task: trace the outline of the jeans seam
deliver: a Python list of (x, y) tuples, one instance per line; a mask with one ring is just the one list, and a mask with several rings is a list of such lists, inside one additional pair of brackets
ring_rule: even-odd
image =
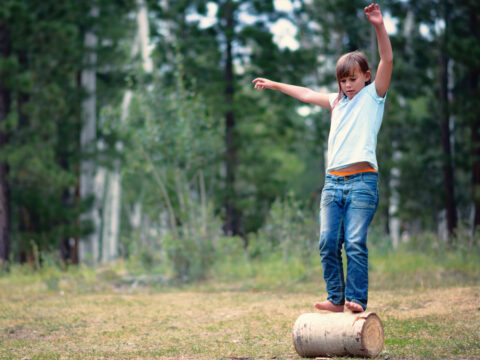
[[(338, 280), (341, 285), (344, 280), (342, 274), (343, 270), (343, 264), (341, 268), (339, 262), (339, 257), (336, 257), (337, 272), (338, 276)], [(336, 241), (336, 249), (338, 249), (339, 242), (341, 229), (343, 225), (344, 219), (344, 215), (342, 215), (337, 232)], [(345, 283), (342, 288), (343, 297), (344, 299), (345, 293)], [(340, 262), (341, 260), (341, 253), (340, 255)]]

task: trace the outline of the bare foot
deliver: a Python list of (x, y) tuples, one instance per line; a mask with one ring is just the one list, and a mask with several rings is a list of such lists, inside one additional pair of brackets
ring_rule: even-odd
[(355, 313), (363, 312), (364, 310), (362, 306), (354, 302), (352, 302), (346, 301), (345, 306), (351, 311)]
[(331, 302), (327, 300), (327, 301), (316, 303), (314, 305), (316, 309), (321, 310), (325, 310), (333, 312), (343, 312), (344, 310), (344, 306), (342, 305), (336, 305)]

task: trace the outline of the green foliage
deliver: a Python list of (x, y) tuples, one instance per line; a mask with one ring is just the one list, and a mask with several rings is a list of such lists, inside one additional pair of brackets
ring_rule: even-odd
[[(338, 55), (357, 48), (366, 51), (373, 69), (377, 60), (370, 26), (363, 16), (364, 1), (299, 1), (296, 13), (288, 14), (275, 11), (272, 1), (147, 1), (150, 12), (155, 73), (141, 73), (139, 59), (130, 61), (134, 19), (128, 15), (135, 7), (134, 0), (68, 2), (4, 0), (0, 9), (0, 23), (9, 27), (11, 54), (0, 58), (0, 75), (10, 97), (10, 112), (0, 128), (8, 134), (8, 141), (0, 148), (0, 159), (9, 165), (12, 259), (43, 264), (65, 239), (81, 237), (91, 231), (92, 225), (79, 220), (90, 209), (93, 199), (78, 200), (79, 163), (89, 158), (107, 167), (120, 158), (123, 163), (121, 253), (136, 271), (164, 273), (185, 281), (209, 277), (218, 257), (233, 256), (230, 260), (242, 262), (248, 253), (251, 265), (271, 256), (287, 263), (303, 257), (307, 263), (318, 239), (316, 218), (329, 125), (329, 113), (321, 110), (302, 117), (297, 111), (301, 103), (277, 92), (253, 92), (250, 81), (258, 76), (335, 92), (334, 65)], [(377, 150), (380, 169), (380, 204), (375, 220), (376, 228), (370, 238), (377, 253), (391, 253), (391, 239), (385, 235), (390, 216), (397, 216), (410, 240), (404, 251), (454, 250), (465, 255), (480, 242), (471, 230), (470, 216), (478, 184), (472, 186), (472, 166), (477, 162), (475, 125), (479, 118), (478, 69), (480, 46), (475, 25), (479, 17), (479, 6), (473, 1), (453, 5), (451, 1), (387, 1), (381, 2), (382, 9), (397, 20), (397, 33), (390, 34), (395, 56), (393, 76)], [(84, 38), (86, 29), (94, 29), (99, 37), (97, 53), (97, 109), (101, 115), (97, 132), (102, 148), (88, 152), (80, 152), (81, 104), (86, 95), (79, 82), (85, 55)], [(233, 145), (237, 151), (234, 205), (240, 212), (243, 233), (248, 234), (248, 249), (238, 249), (238, 237), (229, 241), (221, 236), (226, 191), (225, 160), (225, 112), (232, 109), (236, 122)], [(447, 244), (436, 235), (440, 213), (445, 206), (444, 167), (452, 162), (460, 223), (455, 238)], [(447, 158), (442, 147), (439, 98), (439, 57), (442, 53), (451, 59), (448, 74), (453, 158)], [(273, 40), (269, 25), (283, 16), (298, 26), (299, 50), (281, 49)], [(233, 104), (225, 102), (226, 79), (226, 44), (229, 39), (234, 46)], [(127, 87), (134, 92), (129, 118), (122, 124), (119, 103)], [(216, 20), (206, 27), (188, 17), (195, 12), (205, 14), (209, 6), (217, 6)], [(235, 29), (226, 27), (225, 15), (228, 4), (235, 8)], [(399, 207), (395, 214), (389, 213), (393, 194), (398, 193)], [(242, 12), (255, 17), (254, 23), (243, 22)], [(138, 205), (140, 210), (140, 225), (132, 221)], [(99, 6), (99, 17), (90, 16), (92, 5)], [(124, 148), (115, 148), (119, 140)], [(224, 248), (231, 243), (235, 250)]]
[[(224, 202), (227, 197), (232, 197), (232, 205), (238, 210), (243, 234), (254, 232), (261, 227), (270, 206), (276, 198), (286, 193), (293, 179), (302, 178), (308, 168), (297, 150), (304, 145), (307, 131), (303, 120), (295, 111), (296, 102), (278, 94), (256, 94), (252, 89), (251, 80), (258, 76), (266, 76), (288, 82), (299, 82), (303, 75), (312, 70), (310, 62), (315, 55), (308, 51), (299, 50), (294, 52), (278, 48), (269, 29), (269, 24), (285, 14), (274, 11), (273, 2), (244, 1), (240, 4), (232, 1), (213, 1), (208, 5), (217, 8), (216, 19), (210, 26), (203, 28), (195, 21), (187, 21), (186, 16), (198, 10), (204, 11), (206, 2), (175, 1), (160, 9), (158, 5), (152, 4), (153, 16), (161, 20), (163, 30), (168, 29), (168, 35), (160, 30), (154, 58), (162, 65), (159, 74), (163, 88), (177, 85), (176, 70), (180, 67), (185, 89), (200, 95), (217, 129), (224, 136), (214, 153), (216, 164), (219, 168), (226, 167), (225, 158), (227, 143), (236, 151), (235, 174), (235, 188), (230, 190), (224, 174), (204, 172), (206, 177), (215, 176), (216, 181), (211, 181), (216, 212), (225, 220)], [(233, 57), (234, 69), (233, 84), (229, 84), (225, 74), (226, 62), (226, 44), (228, 40), (233, 41), (234, 48)], [(228, 110), (233, 110), (235, 122), (232, 140), (225, 137), (225, 115)], [(226, 7), (233, 6), (235, 22), (235, 31), (226, 27)], [(254, 25), (243, 22), (241, 14), (247, 13), (258, 18)], [(226, 88), (231, 86), (234, 92), (233, 105), (224, 99)], [(308, 194), (312, 191), (299, 186), (293, 190)]]
[(295, 198), (294, 193), (290, 193), (283, 199), (277, 199), (272, 206), (264, 225), (255, 235), (252, 235), (249, 245), (249, 251), (252, 257), (264, 259), (276, 254), (280, 254), (285, 264), (292, 258), (304, 259), (305, 263), (311, 260), (311, 254), (318, 240), (318, 236), (317, 223), (310, 212), (302, 210), (300, 203)]
[(126, 209), (141, 206), (142, 224), (136, 225), (124, 226), (123, 230), (127, 235), (124, 244), (129, 254), (140, 261), (144, 267), (151, 270), (168, 264), (173, 277), (180, 281), (189, 281), (204, 278), (214, 261), (216, 244), (221, 234), (221, 224), (214, 212), (214, 208), (209, 196), (211, 189), (209, 182), (215, 181), (216, 159), (221, 138), (218, 129), (206, 108), (201, 96), (185, 89), (182, 74), (178, 71), (176, 89), (165, 89), (159, 79), (155, 77), (153, 85), (138, 83), (127, 121), (123, 123), (115, 123), (117, 116), (114, 110), (105, 111), (105, 131), (117, 133), (124, 141), (125, 163), (123, 178), (123, 199)]
[[(175, 244), (170, 244), (171, 232), (151, 235), (153, 239), (139, 239), (131, 243), (132, 252), (127, 262), (119, 261), (114, 265), (96, 269), (81, 266), (64, 268), (55, 254), (39, 253), (38, 258), (43, 260), (43, 266), (36, 269), (30, 265), (11, 264), (8, 269), (0, 269), (0, 282), (7, 291), (17, 291), (20, 284), (24, 295), (37, 292), (60, 291), (78, 293), (95, 292), (125, 287), (135, 289), (139, 286), (160, 289), (173, 289), (182, 283), (192, 283), (195, 288), (211, 290), (253, 290), (310, 291), (317, 294), (322, 285), (322, 269), (316, 243), (303, 252), (293, 246), (285, 261), (280, 244), (275, 248), (264, 249), (265, 253), (254, 256), (243, 248), (243, 239), (218, 236), (202, 237), (200, 226), (200, 234), (194, 238), (179, 237)], [(454, 286), (475, 286), (480, 279), (480, 250), (477, 246), (466, 249), (436, 248), (446, 242), (427, 232), (401, 244), (397, 250), (388, 250), (376, 244), (389, 241), (378, 239), (369, 243), (369, 274), (371, 291), (376, 291), (444, 288)], [(255, 239), (251, 239), (251, 249), (255, 249)]]
[[(36, 247), (41, 253), (56, 250), (65, 239), (81, 237), (91, 230), (91, 224), (80, 220), (80, 215), (89, 209), (92, 199), (78, 199), (79, 163), (84, 158), (96, 158), (96, 152), (80, 153), (81, 104), (85, 95), (80, 82), (80, 76), (84, 67), (84, 37), (87, 28), (96, 30), (99, 40), (96, 50), (98, 73), (98, 86), (97, 104), (101, 105), (115, 100), (123, 80), (119, 81), (120, 65), (125, 63), (126, 54), (119, 44), (128, 33), (131, 21), (124, 16), (132, 9), (134, 1), (90, 1), (74, 2), (5, 0), (1, 4), (0, 23), (8, 29), (11, 53), (7, 58), (0, 57), (0, 70), (2, 81), (10, 97), (8, 120), (1, 124), (9, 139), (1, 148), (0, 158), (8, 164), (8, 180), (10, 187), (10, 202), (7, 206), (11, 211), (10, 237), (13, 259), (23, 261), (34, 258)], [(100, 15), (96, 17), (91, 16), (91, 6), (97, 6)], [(114, 90), (102, 91), (106, 80)]]
[(189, 218), (185, 219), (184, 223), (177, 230), (178, 236), (174, 236), (173, 232), (167, 233), (161, 240), (165, 249), (167, 258), (173, 269), (175, 279), (182, 281), (189, 281), (201, 279), (205, 277), (217, 258), (224, 255), (216, 249), (217, 245), (221, 236), (221, 222), (212, 215), (212, 210), (211, 206), (203, 210), (198, 204), (190, 203)]

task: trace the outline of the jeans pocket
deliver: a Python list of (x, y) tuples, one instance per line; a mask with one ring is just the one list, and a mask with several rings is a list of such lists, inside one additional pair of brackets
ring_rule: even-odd
[(320, 207), (322, 208), (329, 205), (330, 204), (334, 201), (335, 190), (331, 189), (325, 189), (322, 191), (321, 198), (321, 202)]
[(352, 203), (355, 207), (360, 208), (369, 208), (373, 209), (376, 208), (377, 199), (378, 198), (370, 193), (370, 192), (363, 190), (359, 191), (357, 191), (352, 193)]
[(360, 208), (369, 208), (374, 209), (377, 207), (378, 199), (378, 190), (377, 183), (373, 181), (369, 181), (365, 182), (363, 181), (359, 181), (352, 192), (352, 196), (351, 201), (354, 206)]

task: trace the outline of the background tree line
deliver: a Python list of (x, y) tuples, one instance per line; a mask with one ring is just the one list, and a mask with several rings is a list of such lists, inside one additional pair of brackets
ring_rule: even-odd
[[(319, 198), (324, 175), (324, 161), (330, 114), (275, 92), (253, 92), (250, 80), (258, 76), (335, 92), (334, 65), (341, 53), (362, 48), (375, 70), (378, 59), (373, 31), (363, 16), (364, 1), (323, 0), (295, 1), (291, 7), (282, 8), (280, 1), (91, 0), (80, 2), (5, 0), (0, 10), (0, 259), (18, 262), (30, 261), (38, 253), (58, 252), (64, 263), (109, 262), (119, 258), (141, 257), (146, 263), (171, 262), (178, 277), (187, 278), (212, 262), (218, 246), (230, 246), (224, 239), (237, 236), (243, 247), (256, 249), (276, 243), (273, 235), (314, 244)], [(478, 25), (480, 6), (477, 1), (432, 0), (420, 2), (387, 0), (379, 3), (396, 28), (390, 34), (395, 56), (393, 77), (377, 150), (381, 176), (381, 201), (374, 225), (397, 247), (402, 234), (439, 233), (452, 247), (460, 237), (468, 246), (479, 245), (474, 231), (480, 223), (480, 98), (479, 94), (480, 44)], [(298, 48), (281, 47), (270, 29), (283, 20), (296, 26)]]

